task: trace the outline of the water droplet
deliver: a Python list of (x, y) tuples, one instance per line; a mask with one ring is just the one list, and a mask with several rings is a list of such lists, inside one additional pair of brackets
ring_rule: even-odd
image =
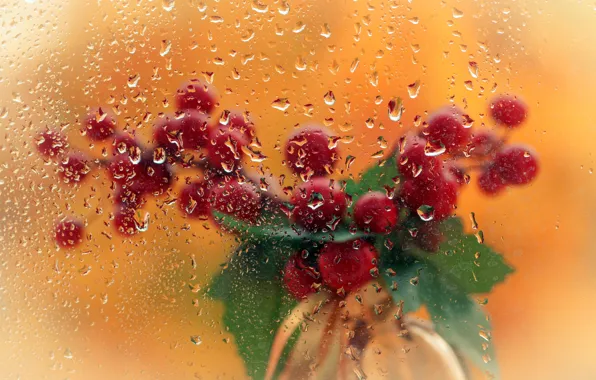
[(397, 122), (401, 119), (404, 110), (402, 101), (400, 97), (394, 97), (389, 101), (388, 106), (388, 115), (391, 121)]
[(331, 90), (324, 94), (324, 101), (327, 105), (331, 106), (335, 103), (336, 99), (334, 94)]
[(313, 192), (311, 195), (309, 200), (307, 204), (310, 209), (315, 210), (322, 206), (324, 204), (324, 200), (323, 195), (317, 192)]
[(162, 0), (162, 8), (168, 12), (173, 10), (175, 6), (175, 0)]
[(439, 142), (438, 145), (434, 145), (431, 141), (427, 141), (426, 145), (425, 146), (425, 155), (431, 157), (440, 155), (446, 152), (446, 148), (444, 145)]
[(257, 0), (253, 0), (252, 4), (251, 5), (252, 10), (253, 10), (258, 13), (265, 13), (269, 10), (268, 5), (264, 4)]
[(409, 85), (408, 86), (408, 93), (411, 99), (412, 98), (413, 99), (417, 97), (419, 93), (421, 85), (421, 82), (418, 80), (413, 83)]
[(426, 222), (430, 221), (434, 219), (434, 208), (430, 206), (426, 205), (422, 205), (416, 210), (418, 215), (419, 215), (420, 219)]
[(272, 103), (272, 107), (275, 109), (282, 111), (286, 111), (290, 106), (290, 100), (289, 102), (288, 98), (276, 98)]
[(171, 48), (171, 44), (172, 45), (170, 40), (162, 40), (161, 45), (160, 54), (162, 57), (166, 55), (170, 52)]
[(199, 345), (202, 343), (202, 340), (200, 336), (198, 335), (194, 335), (190, 336), (190, 341), (194, 344), (198, 346)]
[(295, 33), (300, 33), (305, 29), (306, 25), (302, 21), (298, 21), (295, 26), (292, 30)]
[(331, 35), (331, 31), (328, 24), (327, 23), (323, 23), (325, 24), (321, 27), (321, 31), (320, 35), (326, 38), (329, 38)]
[(350, 66), (350, 72), (353, 73), (354, 73), (357, 68), (359, 64), (359, 58), (355, 58), (352, 62)]
[(454, 19), (458, 19), (463, 17), (464, 16), (464, 12), (454, 7), (452, 10), (452, 14)]
[(64, 354), (63, 354), (66, 359), (72, 359), (73, 357), (73, 355), (72, 351), (68, 348), (66, 348), (64, 352)]
[(140, 75), (139, 74), (135, 74), (131, 76), (129, 76), (127, 83), (128, 87), (130, 88), (134, 88), (137, 86), (140, 79)]
[(470, 73), (473, 78), (478, 78), (479, 73), (479, 69), (477, 63), (473, 61), (470, 61), (468, 64), (468, 68)]

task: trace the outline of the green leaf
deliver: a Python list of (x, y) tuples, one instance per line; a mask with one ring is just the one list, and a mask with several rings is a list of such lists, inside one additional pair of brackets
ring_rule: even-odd
[[(403, 314), (416, 311), (421, 307), (422, 301), (419, 294), (418, 278), (420, 271), (426, 266), (419, 262), (403, 264), (395, 269), (395, 275), (388, 269), (383, 270), (382, 276), (385, 281), (386, 288), (392, 297), (397, 306), (403, 300)], [(397, 283), (397, 290), (392, 289), (393, 283)]]
[(281, 218), (263, 218), (264, 222), (258, 225), (252, 225), (238, 220), (228, 215), (214, 211), (213, 214), (224, 228), (241, 236), (241, 241), (248, 239), (256, 241), (281, 241), (287, 244), (294, 244), (299, 245), (306, 242), (313, 241), (319, 243), (323, 243), (331, 241), (338, 242), (344, 242), (366, 236), (364, 232), (359, 231), (351, 232), (345, 225), (340, 224), (336, 230), (323, 233), (312, 233)]
[(360, 176), (360, 180), (357, 182), (353, 180), (348, 180), (346, 184), (346, 192), (355, 198), (369, 191), (379, 191), (384, 192), (386, 187), (389, 188), (395, 188), (396, 186), (395, 179), (399, 177), (395, 155), (391, 155), (390, 157), (377, 163), (369, 168)]
[(503, 256), (492, 250), (489, 246), (479, 243), (476, 236), (464, 233), (462, 223), (459, 218), (450, 218), (442, 223), (441, 230), (446, 240), (441, 244), (439, 252), (432, 254), (414, 247), (410, 248), (407, 252), (432, 264), (447, 281), (458, 286), (461, 292), (468, 294), (489, 292), (498, 283), (502, 282), (508, 274), (512, 273), (513, 269), (504, 262)]
[[(234, 335), (238, 351), (244, 361), (248, 375), (256, 379), (262, 379), (265, 373), (271, 348), (275, 333), (283, 320), (289, 313), (295, 305), (296, 301), (290, 297), (283, 288), (279, 279), (279, 272), (274, 276), (278, 269), (275, 265), (254, 264), (253, 257), (260, 254), (261, 247), (255, 246), (247, 248), (243, 246), (237, 250), (229, 265), (214, 280), (208, 292), (209, 297), (223, 301), (225, 308), (223, 322), (230, 333)], [(280, 364), (282, 364), (293, 343), (292, 339), (288, 344)]]
[[(438, 333), (458, 351), (474, 363), (483, 371), (487, 371), (499, 379), (499, 370), (492, 342), (490, 342), (490, 331), (491, 327), (486, 315), (478, 303), (474, 302), (455, 285), (448, 282), (448, 278), (444, 277), (437, 269), (430, 265), (421, 271), (419, 285), (419, 293), (421, 300), (425, 304)], [(485, 358), (490, 358), (487, 364)]]

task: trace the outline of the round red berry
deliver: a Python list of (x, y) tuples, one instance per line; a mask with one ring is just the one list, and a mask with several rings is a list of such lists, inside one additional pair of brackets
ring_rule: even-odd
[(66, 219), (57, 223), (55, 227), (55, 240), (57, 244), (64, 248), (72, 248), (77, 246), (82, 243), (83, 239), (84, 229), (82, 222), (74, 219)]
[(305, 298), (316, 291), (314, 286), (318, 281), (319, 275), (314, 268), (308, 267), (298, 252), (288, 260), (284, 268), (283, 277), (284, 284), (289, 293), (295, 298), (300, 300)]
[(407, 207), (418, 214), (420, 218), (426, 221), (443, 219), (449, 216), (453, 213), (457, 200), (457, 184), (442, 178), (432, 180), (408, 180), (404, 182), (400, 192), (400, 199)]
[(190, 109), (199, 111), (206, 114), (211, 114), (217, 103), (217, 96), (214, 89), (206, 85), (197, 79), (193, 79), (181, 85), (176, 94), (176, 105), (179, 110), (186, 110)]
[(537, 175), (539, 170), (539, 166), (536, 154), (529, 147), (521, 146), (510, 146), (498, 152), (493, 164), (495, 169), (507, 184), (520, 185), (529, 184)]
[(363, 240), (358, 240), (341, 243), (329, 243), (324, 246), (320, 253), (318, 261), (321, 275), (323, 281), (326, 285), (335, 290), (343, 289), (346, 293), (348, 293), (361, 287), (378, 275), (378, 256), (377, 252), (372, 244)]
[(381, 192), (369, 192), (358, 199), (354, 208), (354, 219), (358, 227), (363, 230), (381, 234), (390, 232), (396, 225), (398, 218), (398, 210), (394, 202)]
[(229, 113), (226, 124), (224, 124), (220, 121), (219, 128), (227, 128), (228, 130), (238, 132), (239, 136), (243, 136), (242, 143), (248, 146), (252, 141), (256, 135), (256, 131), (253, 122), (249, 118), (247, 114), (235, 111)]
[(145, 203), (145, 199), (143, 197), (143, 190), (126, 185), (117, 188), (115, 196), (115, 203), (119, 206), (131, 209), (137, 209), (141, 207)]
[(114, 221), (114, 227), (119, 234), (126, 236), (130, 236), (135, 234), (139, 231), (138, 228), (138, 224), (135, 218), (135, 210), (131, 208), (123, 207), (118, 207), (115, 213), (113, 223)]
[(145, 158), (136, 166), (138, 166), (136, 170), (137, 174), (132, 180), (130, 187), (134, 189), (145, 193), (160, 194), (166, 191), (169, 187), (172, 181), (172, 173), (170, 167), (165, 163), (155, 163), (151, 158)]
[(153, 139), (156, 146), (164, 149), (168, 156), (179, 156), (182, 149), (182, 142), (181, 123), (177, 120), (175, 115), (168, 115), (157, 122), (154, 127), (153, 132)]
[(112, 155), (126, 154), (132, 157), (138, 156), (140, 151), (140, 144), (135, 138), (135, 137), (127, 133), (117, 133), (114, 138), (112, 145)]
[(139, 165), (133, 163), (130, 158), (127, 154), (121, 154), (114, 157), (110, 162), (107, 168), (108, 172), (110, 176), (113, 181), (120, 184), (124, 184), (128, 182), (134, 178), (137, 174), (140, 169)]
[(462, 186), (468, 184), (470, 180), (470, 178), (463, 167), (452, 161), (444, 163), (443, 175), (446, 180), (451, 181), (455, 183), (459, 186)]
[(291, 201), (294, 207), (293, 212), (293, 216), (296, 222), (310, 231), (316, 232), (325, 229), (333, 229), (343, 216), (346, 208), (346, 197), (344, 193), (335, 182), (323, 177), (319, 177), (311, 179), (297, 187), (294, 192)]
[(425, 179), (433, 178), (440, 176), (442, 164), (438, 158), (429, 156), (425, 153), (426, 140), (418, 136), (410, 134), (405, 137), (398, 153), (397, 166), (400, 173), (407, 179), (412, 179), (416, 178)]
[(178, 202), (180, 210), (186, 215), (193, 218), (205, 218), (211, 215), (210, 192), (209, 186), (204, 182), (197, 181), (184, 186), (179, 195)]
[(37, 135), (36, 141), (37, 145), (37, 149), (42, 156), (47, 157), (58, 157), (64, 154), (68, 145), (66, 136), (57, 131), (48, 130)]
[(115, 133), (116, 121), (112, 114), (101, 108), (92, 111), (84, 120), (84, 132), (88, 138), (94, 141), (102, 141), (108, 139)]
[(526, 120), (528, 111), (527, 105), (519, 98), (505, 95), (501, 95), (493, 100), (490, 105), (490, 115), (498, 124), (512, 128), (518, 127), (520, 125)]
[(59, 170), (59, 175), (62, 180), (66, 183), (73, 184), (78, 183), (84, 180), (88, 173), (90, 172), (90, 168), (87, 162), (88, 161), (83, 155), (79, 154), (72, 154), (67, 157), (60, 163)]
[(236, 218), (251, 223), (256, 223), (261, 213), (261, 200), (260, 195), (252, 184), (248, 183), (241, 183), (234, 179), (227, 181), (222, 181), (212, 189), (212, 193), (211, 200), (213, 209), (226, 214), (232, 215)]
[(481, 191), (486, 195), (490, 196), (494, 196), (498, 194), (505, 189), (506, 185), (505, 180), (501, 176), (498, 170), (491, 164), (484, 169), (480, 174), (478, 178), (478, 185)]
[(458, 153), (468, 143), (470, 136), (469, 129), (464, 127), (461, 116), (453, 112), (443, 111), (431, 117), (424, 132), (430, 144), (438, 149), (444, 146), (446, 153)]
[(471, 156), (478, 157), (483, 157), (491, 154), (501, 145), (501, 141), (498, 136), (494, 133), (490, 131), (478, 131), (473, 134), (470, 146), (469, 152)]
[(330, 147), (330, 137), (322, 128), (315, 126), (310, 126), (302, 128), (293, 134), (286, 143), (285, 152), (285, 158), (291, 170), (295, 173), (301, 175), (306, 175), (323, 176), (332, 172), (334, 166), (338, 160), (338, 152), (336, 147)]
[(208, 149), (208, 160), (210, 165), (218, 171), (228, 173), (232, 173), (241, 168), (242, 148), (245, 144), (245, 137), (239, 132), (220, 127), (214, 129), (211, 134), (211, 140)]

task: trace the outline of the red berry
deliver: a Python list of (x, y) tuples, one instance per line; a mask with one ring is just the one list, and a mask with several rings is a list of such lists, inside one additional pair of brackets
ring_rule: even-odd
[(193, 110), (186, 110), (184, 114), (177, 119), (180, 124), (180, 129), (182, 136), (182, 144), (184, 149), (197, 150), (207, 146), (209, 142), (209, 135), (208, 117), (200, 112)]
[(142, 190), (133, 188), (132, 186), (122, 186), (117, 189), (115, 197), (115, 203), (120, 206), (127, 208), (133, 209), (137, 209), (141, 207), (145, 202)]
[(488, 131), (476, 131), (473, 135), (470, 145), (470, 155), (476, 157), (483, 157), (488, 155), (494, 152), (498, 148), (501, 143), (501, 141), (497, 135), (492, 132)]
[(470, 135), (469, 129), (464, 127), (461, 116), (453, 112), (443, 111), (431, 117), (424, 133), (431, 145), (437, 148), (444, 147), (447, 153), (457, 153), (468, 143)]
[(322, 279), (326, 285), (335, 290), (342, 289), (347, 293), (357, 289), (364, 285), (378, 275), (377, 260), (378, 262), (378, 255), (373, 245), (363, 240), (358, 240), (341, 243), (329, 243), (324, 246), (320, 253), (318, 261)]
[(114, 157), (110, 162), (107, 168), (110, 176), (113, 181), (120, 184), (124, 184), (128, 182), (134, 178), (139, 170), (140, 170), (140, 166), (133, 163), (127, 154), (121, 154)]
[(400, 192), (400, 197), (403, 203), (411, 210), (418, 213), (421, 219), (427, 221), (444, 219), (452, 214), (457, 201), (457, 186), (454, 182), (448, 181), (442, 178), (431, 180), (408, 180), (404, 182)]
[(156, 163), (149, 158), (141, 161), (138, 165), (137, 174), (132, 181), (131, 188), (145, 193), (160, 194), (167, 190), (171, 183), (172, 179), (172, 175), (171, 170), (167, 164), (163, 163), (160, 164)]
[(320, 231), (324, 229), (333, 229), (343, 216), (346, 208), (346, 196), (336, 183), (322, 177), (313, 178), (302, 184), (295, 190), (291, 201), (294, 207), (293, 211), (293, 215), (296, 222), (310, 231)]
[(306, 175), (323, 176), (332, 172), (334, 165), (339, 160), (337, 148), (330, 148), (330, 136), (322, 129), (315, 126), (311, 126), (302, 128), (293, 134), (286, 143), (285, 152), (285, 156), (291, 170), (295, 173), (301, 175)]
[(116, 121), (112, 115), (101, 108), (92, 111), (84, 120), (84, 131), (88, 138), (94, 141), (102, 141), (107, 139), (112, 136), (115, 132)]
[(176, 96), (176, 105), (179, 110), (184, 110), (191, 109), (199, 111), (206, 114), (211, 114), (217, 103), (217, 97), (214, 90), (209, 86), (207, 86), (197, 79), (193, 79), (185, 83), (178, 89)]
[(226, 214), (233, 215), (235, 218), (255, 224), (261, 212), (261, 202), (260, 195), (252, 184), (248, 183), (240, 183), (235, 178), (226, 182), (220, 183), (212, 189), (212, 201), (213, 209)]
[(135, 210), (131, 208), (123, 207), (119, 207), (116, 212), (114, 216), (114, 227), (119, 234), (126, 236), (130, 236), (135, 234), (139, 232), (138, 223), (135, 218)]
[(407, 134), (400, 143), (400, 150), (397, 162), (398, 171), (407, 179), (419, 178), (422, 179), (434, 178), (440, 176), (442, 164), (438, 158), (429, 156), (425, 153), (426, 140), (420, 137), (411, 134)]
[(398, 217), (398, 211), (393, 201), (384, 194), (380, 192), (370, 192), (360, 197), (356, 203), (354, 209), (354, 219), (359, 228), (365, 231), (369, 231), (373, 233), (388, 233), (395, 227)]
[(244, 137), (242, 143), (246, 145), (250, 144), (256, 135), (254, 124), (250, 120), (246, 114), (239, 112), (230, 112), (227, 118), (227, 124), (220, 123), (219, 128), (226, 128), (231, 131), (235, 131), (240, 133), (239, 134)]
[(85, 157), (80, 154), (70, 154), (64, 161), (60, 163), (59, 171), (59, 175), (65, 183), (78, 183), (84, 180), (86, 176), (90, 171), (90, 168)]
[(507, 184), (522, 185), (527, 184), (530, 182), (537, 176), (539, 169), (538, 161), (535, 153), (530, 148), (523, 146), (510, 146), (498, 152), (494, 162), (495, 169)]
[(139, 154), (136, 150), (140, 150), (140, 146), (139, 142), (135, 138), (135, 137), (127, 133), (117, 133), (112, 144), (112, 155), (126, 154), (132, 157), (136, 156)]
[(451, 181), (455, 183), (459, 186), (462, 186), (468, 184), (470, 179), (469, 176), (463, 168), (457, 164), (452, 161), (450, 161), (444, 164), (443, 175), (446, 180)]
[(221, 172), (231, 173), (241, 168), (242, 148), (245, 144), (245, 137), (239, 132), (220, 127), (214, 129), (211, 134), (211, 142), (208, 148), (208, 160), (211, 166)]
[(66, 136), (57, 131), (47, 130), (47, 131), (39, 133), (36, 139), (37, 147), (40, 154), (45, 157), (57, 157), (63, 155), (68, 145), (67, 141)]
[(205, 218), (211, 214), (211, 207), (209, 198), (210, 194), (209, 186), (204, 182), (194, 182), (187, 185), (181, 190), (178, 201), (180, 210), (186, 215), (195, 218)]
[(73, 219), (66, 219), (56, 224), (55, 229), (55, 240), (57, 244), (64, 248), (72, 248), (78, 246), (83, 240), (83, 235), (84, 229), (83, 225), (80, 221)]
[(440, 229), (440, 223), (435, 221), (431, 221), (429, 222), (423, 222), (423, 224), (419, 226), (416, 236), (414, 240), (417, 246), (426, 251), (431, 252), (437, 252), (439, 249), (441, 244), (444, 240), (444, 237)]
[(164, 149), (168, 156), (178, 156), (182, 148), (182, 142), (181, 125), (174, 115), (169, 115), (158, 121), (155, 125), (153, 131), (153, 139), (156, 146)]
[(527, 105), (519, 98), (505, 95), (501, 95), (493, 100), (490, 105), (490, 112), (491, 116), (497, 123), (510, 128), (515, 128), (524, 122), (527, 117), (528, 109)]
[(291, 295), (297, 299), (303, 299), (316, 291), (315, 287), (312, 285), (316, 284), (320, 276), (314, 268), (308, 267), (300, 255), (300, 253), (297, 253), (288, 260), (285, 266), (283, 276), (283, 280), (286, 288)]
[(506, 186), (505, 182), (498, 171), (494, 165), (490, 165), (482, 171), (478, 179), (478, 185), (481, 191), (485, 194), (489, 196), (494, 196), (500, 193)]

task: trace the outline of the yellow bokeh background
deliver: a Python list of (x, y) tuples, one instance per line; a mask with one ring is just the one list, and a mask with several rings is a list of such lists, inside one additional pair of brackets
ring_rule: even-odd
[[(235, 244), (210, 224), (182, 219), (169, 194), (147, 208), (153, 219), (148, 232), (125, 242), (110, 232), (110, 183), (99, 170), (76, 191), (57, 184), (53, 166), (36, 156), (33, 135), (47, 126), (63, 128), (74, 145), (99, 158), (105, 145), (90, 146), (79, 134), (78, 121), (88, 107), (100, 104), (116, 111), (121, 129), (134, 130), (148, 141), (152, 124), (161, 113), (173, 111), (173, 93), (190, 76), (212, 81), (222, 97), (218, 112), (224, 109), (248, 109), (254, 119), (267, 160), (262, 165), (276, 175), (287, 174), (279, 147), (296, 125), (327, 120), (328, 128), (346, 139), (340, 146), (344, 157), (355, 156), (354, 164), (337, 176), (355, 175), (373, 162), (371, 155), (379, 150), (378, 136), (392, 142), (414, 125), (414, 119), (446, 104), (457, 103), (475, 120), (474, 128), (491, 128), (486, 102), (497, 92), (520, 94), (531, 107), (527, 126), (511, 134), (511, 140), (532, 144), (540, 155), (542, 171), (533, 185), (513, 189), (492, 200), (480, 195), (473, 183), (461, 193), (458, 213), (466, 220), (473, 211), (487, 239), (517, 270), (487, 298), (494, 329), (492, 334), (504, 379), (596, 378), (592, 344), (596, 334), (592, 321), (596, 288), (593, 237), (596, 209), (594, 167), (596, 120), (593, 103), (596, 21), (594, 4), (569, 1), (386, 1), (302, 0), (247, 2), (183, 0), (169, 1), (131, 0), (0, 0), (0, 85), (0, 215), (3, 220), (0, 229), (0, 377), (10, 379), (179, 379), (246, 378), (230, 335), (220, 323), (222, 306), (200, 296)], [(89, 238), (79, 250), (56, 250), (50, 233), (54, 220), (68, 214), (87, 220)], [(388, 119), (386, 103), (394, 96), (404, 99), (405, 112), (399, 124)], [(418, 80), (422, 84), (417, 98), (409, 98), (407, 87)], [(331, 89), (337, 98), (333, 106), (325, 105), (323, 95)], [(275, 99), (288, 99), (286, 112), (271, 107)], [(478, 63), (478, 79), (469, 74), (469, 61)], [(199, 173), (188, 170), (178, 173), (180, 182)], [(203, 339), (198, 347), (190, 343), (190, 335)], [(373, 129), (364, 121), (374, 119)]]

